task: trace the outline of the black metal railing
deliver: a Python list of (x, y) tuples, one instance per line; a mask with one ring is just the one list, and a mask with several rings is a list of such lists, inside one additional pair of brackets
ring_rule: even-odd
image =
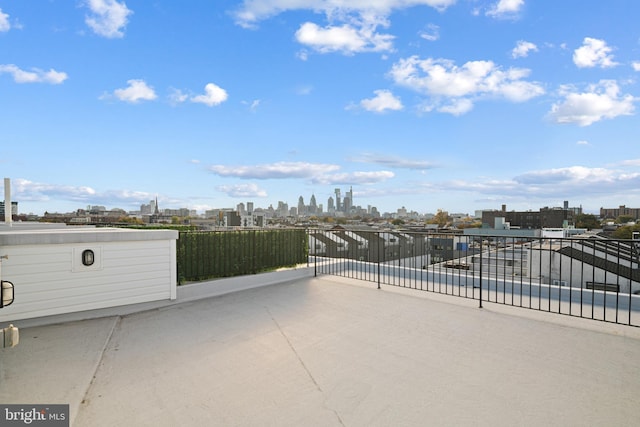
[(386, 285), (402, 287), (478, 300), (480, 308), (486, 302), (508, 305), (640, 327), (640, 273), (637, 241), (602, 238), (596, 235), (589, 238), (561, 238), (525, 236), (509, 237), (494, 235), (441, 234), (392, 231), (378, 232), (341, 230), (309, 230), (309, 255), (317, 274), (329, 274), (364, 280)]

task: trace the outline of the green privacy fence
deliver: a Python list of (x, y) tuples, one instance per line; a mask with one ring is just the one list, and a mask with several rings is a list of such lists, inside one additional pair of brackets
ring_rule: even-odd
[(178, 283), (181, 284), (190, 281), (199, 281), (214, 278), (253, 274), (307, 262), (308, 247), (306, 230), (302, 229), (284, 229), (280, 230), (244, 230), (238, 231), (180, 232), (177, 244), (177, 261)]

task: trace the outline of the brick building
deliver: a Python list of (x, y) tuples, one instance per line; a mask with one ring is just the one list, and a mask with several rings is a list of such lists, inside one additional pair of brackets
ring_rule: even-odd
[(560, 228), (570, 227), (575, 225), (573, 209), (557, 208), (542, 208), (538, 211), (506, 211), (504, 204), (502, 210), (482, 211), (482, 222), (484, 227), (494, 228), (495, 218), (505, 218), (505, 222), (510, 223), (510, 226), (525, 229)]
[(640, 219), (640, 208), (628, 208), (622, 205), (617, 208), (600, 208), (600, 217), (603, 219), (615, 219), (621, 216), (630, 216), (636, 220)]

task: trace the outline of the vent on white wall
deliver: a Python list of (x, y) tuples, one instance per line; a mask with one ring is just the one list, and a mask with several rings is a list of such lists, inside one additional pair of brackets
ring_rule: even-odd
[(80, 272), (102, 270), (102, 247), (98, 246), (81, 246), (79, 247), (74, 247), (72, 253), (72, 272)]

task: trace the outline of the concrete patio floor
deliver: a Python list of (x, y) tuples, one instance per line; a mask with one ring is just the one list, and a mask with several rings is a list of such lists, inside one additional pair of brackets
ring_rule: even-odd
[(20, 346), (0, 351), (0, 403), (69, 403), (73, 426), (465, 426), (634, 426), (640, 423), (640, 329), (490, 304), (479, 310), (475, 301), (386, 287), (378, 291), (372, 283), (326, 276), (298, 280), (132, 314), (43, 326), (22, 327)]

